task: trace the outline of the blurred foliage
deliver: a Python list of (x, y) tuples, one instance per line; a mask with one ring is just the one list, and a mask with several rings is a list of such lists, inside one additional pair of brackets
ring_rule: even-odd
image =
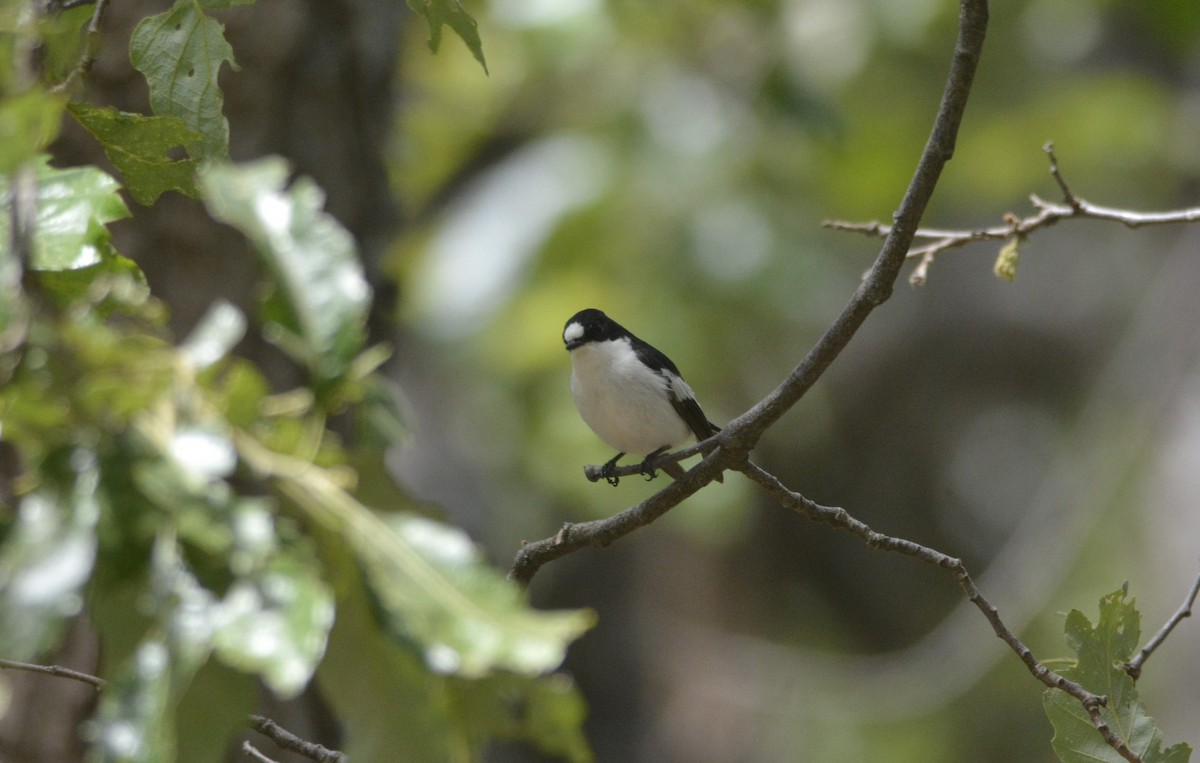
[[(391, 737), (411, 760), (471, 760), (491, 739), (520, 740), (577, 761), (592, 757), (581, 728), (584, 706), (570, 678), (554, 674), (569, 644), (592, 624), (587, 611), (540, 612), (530, 608), (519, 590), (483, 560), (465, 534), (423, 513), (379, 472), (358, 472), (350, 465), (377, 463), (406, 433), (391, 383), (377, 373), (390, 351), (367, 346), (365, 327), (371, 296), (352, 236), (323, 210), (323, 193), (275, 157), (244, 165), (228, 164), (228, 128), (216, 75), (233, 54), (210, 11), (244, 2), (180, 0), (170, 11), (144, 20), (130, 42), (133, 62), (148, 80), (155, 115), (126, 114), (73, 101), (66, 108), (102, 145), (138, 203), (151, 206), (167, 190), (200, 196), (211, 215), (245, 234), (261, 256), (265, 295), (256, 325), (308, 374), (300, 387), (273, 393), (261, 369), (235, 352), (250, 323), (234, 305), (219, 299), (188, 338), (176, 344), (165, 329), (168, 309), (151, 295), (140, 269), (114, 249), (107, 224), (131, 216), (115, 179), (96, 166), (52, 167), (40, 152), (52, 138), (65, 101), (5, 70), (0, 125), (7, 135), (0, 165), (0, 258), (5, 304), (0, 314), (0, 434), (5, 445), (4, 511), (0, 516), (0, 655), (25, 662), (52, 656), (72, 618), (87, 616), (100, 636), (106, 685), (86, 734), (95, 761), (214, 759), (245, 723), (257, 689), (238, 674), (256, 677), (279, 698), (295, 697), (317, 678), (347, 715), (348, 751), (369, 758), (381, 726), (356, 723), (368, 708)], [(335, 416), (362, 422), (362, 437), (346, 438), (331, 429)], [(401, 712), (387, 700), (398, 692), (428, 714)], [(14, 32), (36, 45), (41, 28), (28, 22)], [(362, 675), (376, 677), (378, 693), (363, 691)], [(4, 67), (33, 66), (17, 54)], [(72, 14), (77, 31), (90, 15)]]

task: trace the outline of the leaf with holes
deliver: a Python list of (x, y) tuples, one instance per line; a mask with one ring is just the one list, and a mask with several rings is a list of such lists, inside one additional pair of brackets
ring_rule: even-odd
[(164, 192), (174, 190), (193, 197), (197, 195), (195, 184), (196, 161), (192, 160), (174, 160), (167, 155), (168, 149), (194, 144), (204, 137), (190, 129), (181, 118), (165, 116), (150, 116), (121, 112), (112, 107), (102, 108), (74, 102), (67, 109), (79, 123), (100, 142), (107, 156), (124, 176), (127, 188), (138, 203), (149, 206)]
[(146, 77), (150, 90), (151, 104), (156, 115), (179, 117), (189, 129), (199, 134), (201, 138), (187, 145), (188, 152), (195, 160), (228, 158), (228, 121), (222, 112), (223, 96), (218, 84), (218, 73), (226, 60), (235, 66), (232, 49), (224, 38), (224, 26), (203, 13), (197, 5), (189, 0), (181, 0), (169, 11), (144, 19), (134, 31), (130, 44), (130, 56), (133, 66)]

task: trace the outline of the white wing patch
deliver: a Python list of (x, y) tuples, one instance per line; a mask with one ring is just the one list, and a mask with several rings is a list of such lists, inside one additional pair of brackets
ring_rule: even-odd
[(694, 399), (694, 393), (688, 384), (679, 376), (668, 371), (664, 370), (663, 375), (667, 382), (668, 387), (675, 399), (680, 400)]

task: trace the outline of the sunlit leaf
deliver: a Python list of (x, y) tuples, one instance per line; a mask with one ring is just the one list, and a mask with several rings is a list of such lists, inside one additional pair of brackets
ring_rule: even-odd
[(240, 310), (232, 304), (222, 299), (214, 303), (205, 314), (182, 345), (180, 349), (185, 353), (197, 369), (205, 369), (225, 357), (244, 336), (246, 327), (246, 320)]
[(213, 216), (239, 229), (254, 243), (275, 277), (278, 296), (274, 317), (290, 339), (279, 343), (311, 368), (318, 380), (333, 379), (344, 373), (363, 347), (366, 317), (372, 295), (357, 257), (353, 237), (332, 217), (323, 211), (324, 195), (309, 179), (299, 179), (287, 186), (288, 166), (281, 158), (270, 158), (243, 165), (213, 165), (201, 174), (201, 193)]
[[(118, 192), (119, 184), (110, 176), (95, 167), (59, 169), (48, 166), (46, 157), (41, 157), (36, 170), (37, 197), (36, 202), (37, 214), (33, 239), (32, 268), (42, 270), (65, 270), (83, 268), (100, 263), (104, 257), (112, 253), (107, 223), (127, 217), (130, 213)], [(0, 217), (0, 253), (6, 252), (9, 244), (9, 216), (5, 214)], [(8, 178), (0, 176), (0, 207), (7, 208), (11, 201), (12, 188)]]
[(274, 479), (284, 494), (306, 513), (306, 517), (349, 545), (377, 605), (381, 621), (393, 636), (415, 647), (431, 671), (467, 677), (480, 677), (498, 669), (524, 674), (540, 674), (554, 669), (562, 663), (568, 644), (593, 625), (593, 615), (587, 611), (540, 612), (529, 607), (520, 589), (486, 564), (466, 534), (453, 527), (411, 515), (397, 513), (382, 517), (355, 500), (319, 469), (306, 462), (269, 452), (247, 438), (238, 438), (239, 453), (254, 469)]
[(462, 39), (486, 73), (487, 67), (476, 22), (464, 9), (458, 0), (408, 0), (409, 7), (415, 12), (425, 17), (430, 29), (429, 45), (431, 50), (436, 53), (441, 43), (443, 25), (447, 25)]
[(225, 39), (223, 25), (203, 13), (199, 5), (191, 0), (180, 0), (170, 10), (143, 20), (134, 30), (130, 43), (130, 61), (146, 78), (149, 85), (151, 105), (156, 115), (180, 118), (191, 131), (203, 136), (186, 147), (194, 160), (228, 158), (228, 123), (222, 111), (223, 95), (218, 83), (218, 74), (224, 62), (234, 63), (232, 48)]
[(38, 656), (56, 642), (66, 621), (81, 610), (83, 589), (91, 574), (96, 554), (96, 525), (99, 513), (97, 490), (99, 475), (94, 454), (84, 448), (56, 456), (43, 466), (45, 481), (39, 489), (23, 497), (18, 506), (15, 521), (4, 537), (0, 552), (0, 654), (9, 659), (28, 660)]
[(315, 562), (310, 556), (306, 558), (294, 550), (274, 554), (266, 566), (238, 579), (223, 598), (215, 643), (218, 656), (230, 666), (261, 675), (267, 685), (282, 697), (293, 697), (307, 684), (324, 652), (334, 613), (332, 595), (319, 576)]
[[(1101, 598), (1099, 623), (1095, 626), (1077, 609), (1067, 616), (1066, 640), (1078, 657), (1078, 663), (1060, 673), (1091, 691), (1108, 697), (1107, 706), (1101, 709), (1101, 714), (1111, 730), (1146, 763), (1182, 763), (1190, 758), (1191, 748), (1183, 742), (1162, 750), (1163, 736), (1139, 699), (1133, 680), (1122, 667), (1131, 659), (1140, 637), (1140, 614), (1122, 589)], [(1061, 690), (1051, 689), (1044, 694), (1045, 709), (1055, 729), (1052, 745), (1060, 760), (1069, 763), (1121, 762), (1124, 758), (1103, 740), (1081, 704)]]
[(76, 120), (100, 142), (110, 160), (124, 176), (126, 187), (138, 203), (149, 206), (164, 192), (172, 190), (196, 197), (195, 181), (196, 161), (188, 159), (174, 160), (165, 153), (172, 148), (194, 144), (204, 137), (191, 129), (182, 119), (171, 116), (150, 116), (121, 112), (112, 107), (100, 108), (81, 103), (72, 103), (67, 109)]

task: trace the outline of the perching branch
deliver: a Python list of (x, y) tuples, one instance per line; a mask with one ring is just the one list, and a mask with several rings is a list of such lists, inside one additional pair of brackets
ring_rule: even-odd
[[(974, 230), (961, 230), (922, 228), (916, 231), (916, 238), (933, 240), (928, 244), (910, 249), (906, 257), (918, 261), (909, 279), (912, 285), (924, 285), (934, 260), (943, 252), (980, 241), (994, 241), (1023, 242), (1030, 234), (1069, 219), (1092, 219), (1118, 222), (1130, 228), (1156, 225), (1200, 222), (1200, 207), (1163, 212), (1138, 212), (1096, 205), (1075, 194), (1066, 182), (1059, 167), (1052, 142), (1043, 147), (1050, 163), (1049, 171), (1063, 194), (1062, 203), (1052, 203), (1032, 193), (1029, 199), (1037, 211), (1023, 219), (1006, 213), (1004, 225)], [(823, 223), (826, 228), (861, 233), (877, 237), (885, 237), (891, 233), (891, 227), (878, 222), (862, 223), (830, 220)]]
[(730, 423), (718, 434), (703, 443), (704, 449), (718, 446), (680, 480), (640, 504), (607, 519), (563, 527), (554, 537), (524, 545), (516, 555), (509, 577), (526, 586), (542, 565), (585, 546), (604, 546), (665, 513), (727, 469), (740, 467), (765, 431), (806, 393), (846, 346), (870, 313), (889, 298), (922, 216), (946, 162), (953, 156), (958, 130), (967, 102), (986, 33), (988, 14), (987, 0), (962, 0), (958, 36), (944, 92), (931, 133), (891, 229), (872, 268), (842, 312), (790, 375), (755, 406)]
[(1192, 609), (1198, 596), (1200, 596), (1200, 576), (1198, 576), (1183, 603), (1156, 634), (1143, 647), (1132, 661), (1125, 666), (1125, 670), (1135, 681), (1140, 677), (1144, 664), (1154, 651), (1159, 647), (1182, 620), (1192, 615)]
[[(1080, 701), (1103, 739), (1128, 762), (1140, 763), (1140, 759), (1109, 728), (1099, 712), (1106, 700), (1044, 666), (1003, 622), (997, 610), (979, 591), (960, 560), (913, 542), (877, 533), (842, 509), (820, 506), (786, 488), (776, 478), (749, 461), (749, 454), (763, 434), (807, 392), (838, 356), (873, 310), (888, 299), (918, 230), (920, 220), (946, 162), (953, 156), (957, 135), (985, 37), (988, 17), (987, 0), (961, 0), (958, 38), (942, 101), (929, 139), (892, 226), (876, 226), (873, 232), (886, 238), (876, 260), (846, 307), (789, 376), (759, 403), (704, 442), (652, 462), (675, 461), (697, 452), (708, 452), (704, 459), (683, 477), (641, 503), (608, 518), (580, 524), (566, 523), (554, 537), (522, 545), (508, 577), (527, 586), (542, 565), (587, 546), (604, 546), (661, 516), (727, 469), (739, 470), (771, 492), (782, 504), (815, 521), (852, 532), (873, 548), (910, 555), (950, 571), (970, 601), (978, 607), (998, 635), (1020, 658), (1032, 675), (1048, 687), (1060, 689)], [(1072, 215), (1086, 206), (1074, 195), (1068, 197)], [(619, 468), (617, 476), (641, 473), (640, 466)], [(599, 477), (599, 467), (587, 467), (584, 474), (594, 481)]]

